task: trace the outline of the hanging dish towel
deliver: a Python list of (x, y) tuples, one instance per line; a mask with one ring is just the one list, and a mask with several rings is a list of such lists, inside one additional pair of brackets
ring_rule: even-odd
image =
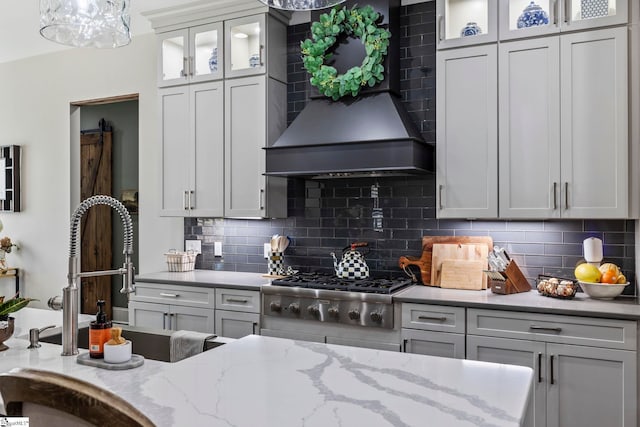
[(170, 362), (176, 362), (200, 353), (204, 350), (204, 342), (208, 339), (217, 337), (213, 334), (212, 334), (182, 330), (180, 330), (173, 333), (170, 338)]

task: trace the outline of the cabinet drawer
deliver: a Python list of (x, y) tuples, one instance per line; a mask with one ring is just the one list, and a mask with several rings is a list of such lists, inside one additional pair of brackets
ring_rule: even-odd
[(135, 294), (131, 294), (131, 300), (135, 301), (159, 303), (197, 307), (215, 308), (215, 292), (214, 288), (205, 288), (149, 283), (141, 282), (137, 282)]
[(467, 319), (467, 334), (472, 335), (478, 335), (532, 340), (565, 344), (572, 344), (619, 349), (636, 350), (637, 342), (637, 325), (635, 321), (545, 314), (509, 312), (495, 310), (469, 309)]
[(408, 303), (402, 305), (402, 327), (406, 328), (446, 332), (465, 333), (465, 308), (461, 307), (454, 307)]
[(226, 310), (259, 313), (260, 311), (260, 292), (235, 289), (217, 288), (216, 291), (216, 308)]

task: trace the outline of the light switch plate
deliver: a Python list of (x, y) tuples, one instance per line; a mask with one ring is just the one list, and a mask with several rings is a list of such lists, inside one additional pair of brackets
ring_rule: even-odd
[(202, 253), (201, 252), (201, 241), (199, 240), (185, 240), (185, 250), (188, 251), (190, 250), (198, 254)]
[(271, 246), (270, 243), (265, 243), (263, 249), (263, 256), (264, 258), (268, 258), (271, 250)]
[(222, 257), (222, 242), (214, 242), (214, 256), (217, 257)]

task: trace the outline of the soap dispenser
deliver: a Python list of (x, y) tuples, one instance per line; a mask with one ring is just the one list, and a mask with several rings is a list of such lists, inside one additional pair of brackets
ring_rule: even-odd
[(89, 352), (90, 358), (95, 358), (99, 359), (104, 357), (104, 344), (110, 339), (112, 323), (108, 320), (104, 310), (105, 300), (97, 300), (98, 312), (96, 315), (96, 320), (90, 323), (89, 334)]

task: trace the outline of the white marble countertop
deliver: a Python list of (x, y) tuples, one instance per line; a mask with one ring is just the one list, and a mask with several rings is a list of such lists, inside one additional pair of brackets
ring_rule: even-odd
[(535, 290), (528, 292), (506, 295), (495, 294), (488, 290), (463, 290), (449, 289), (420, 285), (415, 285), (394, 295), (394, 301), (482, 308), (560, 314), (621, 319), (640, 320), (640, 306), (635, 298), (622, 297), (611, 301), (593, 299), (583, 293), (577, 293), (573, 299), (563, 299), (547, 297), (540, 294)]
[(265, 277), (260, 273), (234, 272), (207, 270), (199, 270), (198, 269), (188, 272), (172, 272), (164, 271), (138, 275), (135, 279), (136, 282), (159, 283), (187, 286), (218, 287), (222, 287), (251, 290), (259, 290), (262, 285), (270, 284), (270, 279)]
[(18, 367), (28, 367), (58, 372), (90, 382), (114, 392), (133, 404), (159, 426), (302, 426), (358, 425), (387, 426), (414, 426), (427, 424), (437, 426), (519, 426), (524, 415), (533, 374), (531, 369), (522, 367), (297, 341), (252, 335), (174, 364), (147, 360), (141, 367), (126, 371), (109, 371), (77, 364), (73, 356), (61, 357), (59, 346), (44, 343), (40, 349), (26, 350), (27, 340), (12, 339), (7, 342), (11, 349), (0, 353), (0, 373)]

